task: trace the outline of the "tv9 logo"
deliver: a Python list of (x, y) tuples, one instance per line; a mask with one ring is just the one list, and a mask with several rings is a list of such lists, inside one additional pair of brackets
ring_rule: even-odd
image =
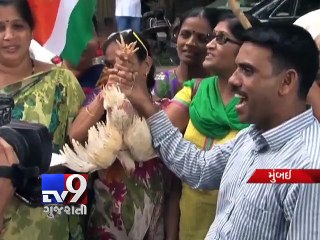
[(42, 174), (42, 205), (51, 204), (87, 204), (88, 200), (87, 186), (88, 176), (87, 174)]

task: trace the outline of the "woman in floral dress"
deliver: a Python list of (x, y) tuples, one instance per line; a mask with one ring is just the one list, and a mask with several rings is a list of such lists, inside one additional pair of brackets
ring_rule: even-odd
[[(164, 239), (163, 215), (164, 189), (164, 178), (163, 173), (164, 167), (159, 159), (155, 158), (141, 163), (135, 163), (135, 170), (132, 172), (126, 170), (117, 159), (110, 168), (98, 171), (98, 177), (94, 182), (94, 202), (90, 212), (89, 222), (87, 232), (88, 239), (128, 240), (159, 239)], [(116, 33), (109, 36), (104, 45), (104, 51), (106, 59), (106, 68), (114, 68), (116, 51), (119, 50), (116, 40), (120, 40), (120, 34), (123, 36), (126, 43), (136, 42), (139, 49), (136, 53), (135, 64), (139, 70), (139, 74), (136, 81), (145, 81), (150, 91), (153, 87), (154, 83), (154, 68), (150, 54), (150, 50), (146, 42), (137, 34), (132, 31), (128, 31), (120, 33)], [(82, 142), (86, 141), (88, 129), (99, 121), (105, 119), (105, 112), (103, 106), (103, 100), (99, 93), (101, 87), (105, 84), (107, 79), (101, 77), (102, 81), (97, 82), (99, 86), (96, 90), (94, 95), (88, 97), (86, 102), (73, 124), (70, 131), (70, 137)]]

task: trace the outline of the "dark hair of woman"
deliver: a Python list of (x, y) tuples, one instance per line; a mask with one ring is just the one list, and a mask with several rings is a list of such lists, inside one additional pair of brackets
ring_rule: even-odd
[(178, 33), (180, 30), (183, 24), (188, 18), (195, 17), (200, 17), (206, 19), (211, 27), (213, 29), (216, 25), (218, 21), (221, 10), (220, 9), (210, 8), (198, 7), (190, 10), (183, 14), (180, 19), (180, 23), (176, 29), (175, 28), (175, 32)]
[(4, 7), (8, 6), (12, 6), (15, 7), (18, 12), (23, 19), (24, 20), (26, 21), (29, 26), (31, 30), (33, 30), (35, 26), (35, 22), (32, 14), (31, 9), (29, 5), (27, 0), (0, 0), (0, 6), (4, 6)]
[[(237, 19), (231, 10), (225, 10), (220, 12), (218, 21), (224, 21), (228, 22), (228, 24), (230, 31), (235, 38), (240, 41), (241, 41), (242, 37), (246, 30), (243, 27), (238, 18)], [(260, 21), (256, 18), (251, 15), (246, 13), (245, 15), (253, 27), (258, 26), (260, 23)]]

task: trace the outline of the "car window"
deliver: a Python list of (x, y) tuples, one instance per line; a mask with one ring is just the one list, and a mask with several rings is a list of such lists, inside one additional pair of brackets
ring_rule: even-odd
[(268, 1), (263, 1), (259, 4), (253, 7), (249, 12), (251, 14), (259, 19), (268, 19), (274, 8), (278, 5), (280, 1), (278, 0), (272, 0), (274, 1), (266, 0)]
[(309, 12), (320, 8), (320, 1), (318, 0), (299, 0), (298, 3), (298, 5), (296, 13), (297, 16), (301, 16)]
[(240, 6), (243, 7), (252, 7), (260, 3), (262, 1), (254, 0), (240, 0)]
[(274, 10), (270, 16), (271, 17), (275, 17), (279, 18), (282, 17), (286, 17), (293, 16), (294, 9), (295, 3), (295, 1), (289, 0), (285, 0), (287, 1), (284, 1)]

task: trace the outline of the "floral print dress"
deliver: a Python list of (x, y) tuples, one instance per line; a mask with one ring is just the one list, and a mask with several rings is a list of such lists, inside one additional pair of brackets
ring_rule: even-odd
[[(163, 177), (164, 166), (158, 157), (144, 162), (136, 163), (134, 172), (127, 172), (122, 166), (120, 161), (116, 160), (112, 166), (105, 170), (98, 171), (98, 177), (94, 182), (93, 191), (94, 189), (94, 201), (90, 213), (87, 231), (87, 239), (94, 240), (164, 240), (163, 212), (164, 192), (164, 175)], [(86, 105), (91, 102), (99, 91), (94, 91), (93, 96), (89, 96)]]
[(124, 240), (163, 239), (163, 225), (162, 218), (163, 194), (162, 163), (157, 159), (153, 159), (140, 164), (136, 162), (136, 168), (133, 173), (127, 173), (123, 168), (121, 164), (118, 160), (108, 169), (99, 172), (99, 179), (95, 180), (94, 185), (95, 201), (92, 207), (89, 220), (88, 233), (88, 239), (111, 240)]
[(180, 83), (175, 73), (175, 72), (174, 68), (173, 70), (168, 70), (158, 73), (155, 77), (155, 85), (152, 94), (160, 98), (161, 99), (166, 98), (170, 99), (174, 98), (175, 94), (181, 89), (183, 85)]

